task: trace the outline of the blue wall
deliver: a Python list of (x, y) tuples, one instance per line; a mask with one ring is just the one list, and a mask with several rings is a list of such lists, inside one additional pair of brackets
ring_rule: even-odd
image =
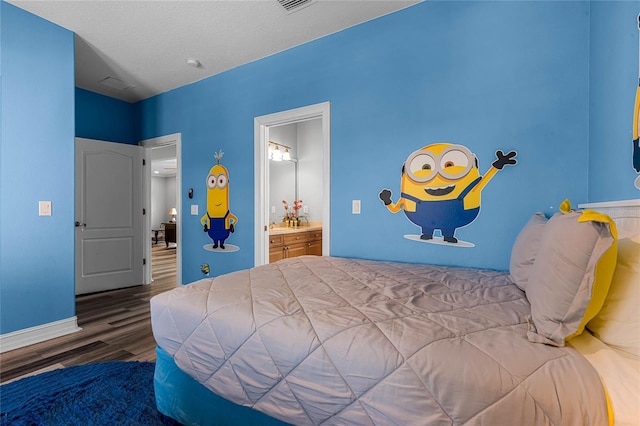
[(134, 105), (129, 103), (79, 88), (75, 89), (76, 116), (76, 136), (78, 137), (130, 144), (136, 144), (139, 142), (135, 137), (134, 114)]
[[(196, 203), (202, 212), (206, 201), (204, 180), (218, 150), (226, 151), (222, 162), (231, 172), (231, 209), (241, 220), (229, 243), (240, 246), (239, 252), (223, 255), (206, 252), (201, 246), (210, 242), (201, 229), (198, 216), (183, 216), (183, 283), (200, 278), (199, 264), (209, 262), (214, 275), (253, 265), (253, 117), (325, 101), (332, 101), (332, 255), (478, 266), (506, 269), (513, 238), (535, 209), (552, 213), (564, 197), (576, 203), (639, 197), (631, 183), (636, 175), (631, 166), (631, 125), (638, 58), (636, 17), (640, 9), (638, 2), (457, 2), (430, 1), (132, 105), (73, 88), (73, 34), (0, 1), (0, 122), (2, 126), (0, 152), (0, 334), (74, 316), (73, 165), (76, 116), (78, 136), (132, 143), (141, 139), (182, 132), (183, 206)], [(381, 188), (390, 188), (398, 199), (401, 164), (414, 149), (442, 140), (466, 145), (478, 156), (482, 174), (490, 167), (496, 149), (517, 149), (519, 164), (501, 171), (484, 190), (480, 216), (473, 224), (458, 231), (458, 237), (475, 243), (475, 248), (433, 247), (403, 239), (402, 235), (418, 231), (402, 214), (391, 215), (377, 198)], [(53, 217), (38, 217), (37, 200), (53, 200)], [(362, 215), (350, 215), (352, 199), (362, 199)], [(193, 201), (185, 197), (189, 187), (196, 189)]]
[[(2, 123), (0, 153), (0, 334), (73, 317), (75, 312), (74, 259), (74, 34), (4, 2), (0, 2), (1, 24)], [(52, 201), (52, 217), (38, 217), (38, 200)]]
[(639, 35), (637, 17), (640, 12), (640, 1), (612, 2), (597, 1), (591, 3), (590, 101), (590, 123), (589, 201), (593, 202), (640, 198), (640, 192), (634, 185), (634, 180), (639, 176), (632, 167), (632, 133), (634, 100), (638, 82), (638, 43)]
[[(512, 241), (529, 216), (539, 208), (551, 214), (567, 196), (576, 203), (588, 200), (588, 164), (589, 2), (456, 2), (426, 2), (139, 103), (141, 139), (182, 131), (183, 195), (191, 186), (197, 190), (194, 200), (183, 199), (184, 206), (197, 202), (202, 212), (205, 205), (204, 179), (213, 162), (213, 151), (224, 149), (223, 164), (231, 171), (231, 208), (241, 221), (230, 241), (242, 248), (238, 253), (212, 254), (201, 249), (207, 241), (196, 216), (183, 216), (183, 282), (200, 278), (199, 265), (207, 261), (215, 274), (253, 265), (253, 117), (325, 101), (331, 101), (332, 165), (331, 255), (507, 269)], [(400, 170), (406, 157), (417, 148), (440, 140), (465, 145), (478, 156), (481, 174), (489, 170), (497, 149), (518, 151), (518, 165), (502, 170), (483, 191), (480, 217), (468, 227), (457, 230), (457, 237), (475, 244), (474, 248), (455, 248), (422, 244), (402, 238), (419, 230), (401, 214), (391, 215), (377, 197), (381, 188), (391, 188), (394, 201), (399, 197)], [(362, 199), (362, 215), (351, 215), (351, 199)]]

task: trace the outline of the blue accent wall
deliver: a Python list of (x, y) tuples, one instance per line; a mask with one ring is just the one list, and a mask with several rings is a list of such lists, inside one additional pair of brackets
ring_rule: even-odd
[[(213, 275), (253, 265), (253, 117), (326, 101), (331, 101), (331, 255), (507, 269), (514, 237), (533, 212), (540, 209), (552, 214), (565, 197), (577, 203), (588, 201), (589, 2), (456, 2), (426, 2), (139, 103), (142, 139), (178, 132), (182, 132), (183, 195), (191, 187), (196, 189), (196, 198), (182, 200), (184, 207), (196, 202), (203, 212), (206, 202), (204, 181), (216, 150), (224, 149), (223, 163), (231, 173), (230, 205), (240, 220), (232, 239), (242, 250), (224, 255), (203, 251), (207, 239), (195, 215), (182, 217), (183, 259), (183, 282), (200, 278), (199, 264), (210, 263)], [(400, 173), (404, 160), (415, 150), (440, 140), (465, 145), (478, 156), (480, 173), (488, 171), (498, 149), (518, 151), (518, 165), (499, 172), (483, 191), (481, 211), (476, 221), (456, 233), (458, 238), (475, 243), (475, 248), (457, 248), (429, 245), (404, 239), (402, 235), (420, 232), (402, 213), (391, 214), (377, 197), (382, 188), (392, 189), (394, 202), (399, 198)], [(351, 215), (352, 199), (362, 200), (362, 215)]]
[[(576, 203), (638, 198), (631, 161), (632, 116), (638, 65), (637, 1), (571, 1), (561, 2), (429, 1), (132, 105), (74, 87), (73, 34), (0, 0), (0, 334), (74, 316), (74, 135), (128, 143), (178, 132), (182, 134), (183, 207), (198, 203), (202, 214), (206, 201), (205, 177), (214, 163), (213, 152), (224, 149), (222, 163), (230, 171), (230, 208), (240, 221), (228, 243), (240, 246), (240, 251), (222, 255), (205, 251), (202, 246), (210, 243), (196, 216), (183, 215), (183, 283), (200, 278), (199, 264), (209, 263), (213, 275), (253, 266), (253, 181), (253, 117), (327, 101), (331, 101), (332, 135), (332, 255), (506, 269), (514, 237), (535, 210), (553, 213), (565, 197)], [(484, 190), (478, 220), (457, 232), (458, 238), (475, 243), (474, 249), (431, 246), (403, 239), (403, 235), (419, 232), (402, 214), (390, 214), (377, 197), (382, 188), (392, 189), (394, 202), (398, 198), (402, 163), (412, 151), (438, 140), (461, 144), (477, 155), (481, 174), (489, 170), (497, 149), (517, 151), (518, 165), (501, 170)], [(38, 200), (53, 201), (53, 217), (37, 216)], [(362, 199), (362, 215), (351, 215), (352, 199)], [(189, 187), (196, 191), (193, 200), (185, 198)]]
[[(1, 116), (2, 122), (0, 155), (0, 334), (69, 318), (75, 316), (74, 256), (74, 36), (71, 32), (4, 2), (0, 2), (1, 64)], [(39, 200), (51, 201), (53, 216), (47, 217), (37, 215)]]
[(590, 92), (589, 105), (590, 116), (589, 202), (595, 202), (640, 198), (640, 191), (634, 185), (634, 180), (639, 176), (632, 167), (633, 112), (636, 90), (638, 86), (638, 52), (639, 34), (637, 17), (640, 12), (640, 1), (595, 1), (591, 3), (590, 36), (591, 43), (590, 58)]
[(84, 138), (138, 145), (135, 136), (134, 113), (133, 104), (76, 87), (75, 91), (76, 113), (76, 136)]

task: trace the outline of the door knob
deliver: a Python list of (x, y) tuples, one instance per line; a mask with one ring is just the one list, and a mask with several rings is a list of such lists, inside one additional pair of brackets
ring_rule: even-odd
[(85, 223), (81, 223), (78, 221), (76, 221), (75, 224), (76, 227), (86, 227), (86, 224)]

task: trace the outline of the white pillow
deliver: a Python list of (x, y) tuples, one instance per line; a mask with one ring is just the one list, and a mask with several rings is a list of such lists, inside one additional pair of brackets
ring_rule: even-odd
[(542, 212), (536, 212), (529, 220), (520, 232), (517, 237), (512, 248), (510, 263), (510, 278), (522, 291), (526, 290), (526, 285), (539, 248), (544, 225), (547, 223), (547, 219)]
[(593, 332), (601, 341), (623, 351), (640, 357), (640, 235), (633, 238), (625, 238), (618, 241), (618, 258), (608, 295), (600, 312), (587, 324), (587, 328)]

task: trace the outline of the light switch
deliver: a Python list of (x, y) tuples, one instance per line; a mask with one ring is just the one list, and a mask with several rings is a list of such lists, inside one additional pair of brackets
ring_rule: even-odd
[(191, 205), (191, 215), (198, 215), (198, 205)]
[(271, 213), (274, 214), (276, 213), (276, 209), (275, 206), (271, 206)]
[(39, 216), (51, 216), (52, 214), (52, 205), (51, 201), (39, 201)]
[(352, 200), (352, 214), (360, 214), (361, 212), (361, 200)]
[(307, 214), (309, 213), (309, 209), (307, 205), (304, 205), (303, 208), (303, 214)]

